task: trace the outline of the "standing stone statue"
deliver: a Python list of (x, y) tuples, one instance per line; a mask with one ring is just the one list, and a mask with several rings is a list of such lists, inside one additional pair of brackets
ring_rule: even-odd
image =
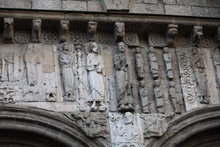
[(1, 59), (1, 74), (0, 78), (1, 82), (3, 82), (8, 81), (7, 70), (5, 56), (5, 54), (2, 54)]
[(129, 78), (129, 69), (128, 71), (129, 65), (127, 64), (127, 60), (125, 54), (125, 43), (123, 42), (119, 42), (117, 43), (118, 49), (120, 53), (114, 56), (114, 65), (116, 72), (116, 78), (118, 90), (117, 95), (118, 93), (118, 103), (119, 111), (131, 111), (134, 109), (133, 102), (133, 96), (132, 87), (132, 83), (130, 83)]
[(138, 79), (143, 79), (144, 77), (144, 68), (143, 64), (144, 64), (140, 49), (140, 47), (137, 47), (136, 50), (135, 58), (136, 62), (136, 70)]
[(92, 105), (91, 106), (91, 111), (95, 111), (99, 109), (99, 111), (105, 111), (106, 109), (106, 107), (104, 103), (105, 97), (105, 90), (104, 81), (102, 73), (104, 67), (103, 62), (101, 55), (99, 55), (98, 50), (99, 49), (97, 44), (94, 42), (93, 41), (90, 45), (89, 50), (90, 48), (90, 52), (86, 58), (86, 68), (88, 72), (88, 77), (89, 87), (91, 98)]
[(158, 79), (159, 75), (159, 69), (156, 56), (155, 55), (153, 52), (154, 48), (152, 47), (150, 47), (149, 50), (149, 55), (148, 53), (149, 60), (150, 68), (153, 78), (154, 79)]
[(220, 87), (220, 47), (218, 47), (214, 49), (213, 55), (213, 59), (216, 71), (217, 79), (217, 81)]
[(61, 46), (61, 52), (59, 57), (59, 61), (61, 66), (62, 82), (64, 94), (64, 100), (69, 101), (75, 101), (74, 97), (75, 87), (75, 72), (74, 65), (76, 61), (75, 62), (75, 57), (73, 44), (65, 42)]
[(146, 88), (146, 84), (144, 80), (141, 80), (140, 83), (139, 91), (139, 95), (141, 99), (142, 111), (145, 113), (149, 113), (149, 108), (148, 97), (148, 93)]
[(25, 66), (26, 64), (27, 78), (27, 82), (29, 86), (36, 86), (38, 83), (39, 76), (39, 72), (38, 69), (41, 63), (41, 55), (39, 51), (40, 50), (38, 45), (34, 44), (31, 44), (27, 46), (27, 49), (24, 56)]
[(165, 62), (166, 72), (167, 76), (169, 80), (173, 79), (172, 65), (171, 61), (172, 63), (171, 58), (171, 53), (168, 52), (168, 47), (164, 47), (163, 50), (163, 58)]
[(176, 91), (175, 84), (172, 80), (169, 84), (169, 95), (174, 108), (175, 113), (179, 114), (180, 112), (181, 114), (180, 100), (177, 92)]
[(155, 80), (154, 87), (154, 96), (156, 103), (157, 111), (160, 113), (165, 113), (164, 104), (164, 97), (161, 90), (160, 85), (161, 84), (159, 80)]
[(199, 96), (201, 105), (202, 104), (208, 104), (209, 102), (208, 98), (207, 100), (208, 95), (207, 88), (207, 80), (205, 74), (205, 69), (204, 62), (200, 54), (199, 49), (200, 48), (194, 47), (193, 50), (193, 57), (192, 55), (193, 61), (193, 68), (196, 80), (196, 81), (198, 88)]

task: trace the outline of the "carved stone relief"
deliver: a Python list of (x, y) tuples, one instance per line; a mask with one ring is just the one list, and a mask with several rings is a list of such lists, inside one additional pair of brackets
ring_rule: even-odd
[(57, 32), (47, 31), (43, 31), (42, 35), (43, 33), (43, 38), (42, 36), (43, 43), (50, 44), (56, 44), (58, 41), (58, 33)]
[(60, 37), (60, 41), (61, 43), (67, 41), (69, 30), (69, 21), (67, 20), (61, 20), (60, 23), (59, 33)]
[(174, 24), (169, 24), (168, 27), (167, 34), (167, 38), (166, 39), (167, 45), (173, 45), (174, 43), (174, 39), (178, 32), (178, 25)]
[(106, 11), (124, 11), (128, 12), (129, 10), (129, 0), (102, 0), (103, 7), (105, 10)]
[(149, 46), (156, 47), (163, 47), (165, 44), (165, 40), (164, 36), (163, 36), (160, 34), (151, 34), (148, 36)]
[(94, 112), (76, 112), (74, 113), (64, 113), (65, 117), (66, 116), (70, 119), (86, 133), (89, 137), (94, 137), (92, 138), (98, 137), (102, 137), (107, 138), (109, 135), (109, 131), (107, 115), (106, 113)]
[(97, 22), (93, 22), (91, 21), (89, 22), (88, 23), (88, 33), (89, 41), (95, 41), (95, 36), (97, 28)]
[(102, 73), (104, 66), (102, 57), (99, 54), (99, 50), (98, 46), (95, 42), (91, 42), (90, 45), (89, 49), (90, 51), (86, 58), (86, 68), (88, 72), (88, 76), (89, 90), (90, 99), (89, 101), (91, 104), (91, 111), (95, 111), (99, 110), (100, 111), (104, 111), (106, 110), (105, 99), (105, 90), (104, 81)]
[(140, 47), (137, 47), (136, 50), (135, 58), (136, 64), (136, 71), (138, 79), (143, 79), (144, 77), (144, 64), (142, 56)]
[(137, 34), (135, 33), (126, 33), (125, 38), (125, 43), (130, 47), (138, 47), (139, 45), (139, 39)]
[(41, 42), (41, 20), (40, 19), (36, 19), (32, 21), (32, 42), (37, 43)]
[(155, 80), (154, 83), (154, 96), (156, 104), (156, 106), (158, 113), (165, 113), (164, 102), (164, 97), (163, 92), (160, 86), (161, 84), (160, 80)]
[(4, 29), (3, 34), (4, 42), (13, 42), (14, 38), (14, 19), (12, 18), (4, 18)]
[(198, 103), (196, 99), (196, 91), (195, 89), (196, 85), (194, 81), (192, 68), (191, 63), (189, 57), (190, 56), (188, 47), (186, 43), (188, 42), (183, 38), (178, 38), (176, 42), (176, 48), (178, 63), (181, 80), (181, 85), (186, 108), (187, 111), (192, 109), (198, 107)]
[(110, 126), (111, 130), (111, 134), (113, 145), (115, 147), (122, 146), (120, 145), (125, 144), (128, 146), (132, 144), (132, 143), (139, 147), (142, 147), (138, 145), (143, 143), (142, 134), (141, 136), (142, 132), (140, 119), (138, 119), (139, 115), (135, 115), (130, 112), (126, 112), (126, 113), (122, 115), (123, 114), (113, 113), (109, 113)]
[(150, 67), (150, 69), (153, 79), (158, 79), (159, 77), (159, 69), (157, 59), (154, 53), (154, 49), (155, 48), (151, 47), (150, 46), (148, 56)]
[(198, 92), (199, 100), (201, 104), (207, 104), (209, 103), (208, 96), (207, 85), (207, 81), (205, 71), (204, 62), (201, 56), (200, 49), (196, 47), (194, 47), (193, 50), (192, 61), (193, 59), (193, 69), (196, 81), (198, 88)]
[(115, 38), (116, 42), (124, 41), (125, 33), (125, 24), (122, 22), (116, 22), (115, 25)]
[(61, 72), (63, 91), (63, 96), (65, 101), (76, 101), (75, 94), (74, 96), (76, 89), (76, 67), (75, 69), (76, 63), (76, 58), (75, 49), (72, 43), (68, 43), (66, 42), (62, 44), (57, 48), (60, 50), (59, 60), (60, 64), (61, 69), (60, 67)]
[(144, 138), (157, 137), (159, 137), (163, 135), (166, 131), (168, 127), (168, 124), (166, 120), (165, 115), (159, 114), (142, 114), (141, 116), (143, 123), (144, 131), (143, 135), (144, 133)]
[(191, 35), (192, 39), (192, 45), (194, 46), (198, 46), (203, 35), (203, 27), (201, 26), (194, 26), (192, 32), (192, 37)]
[(28, 31), (16, 31), (15, 34), (15, 40), (17, 43), (26, 44), (24, 43), (29, 43), (31, 38), (31, 37)]
[(119, 54), (115, 55), (114, 58), (114, 65), (116, 72), (117, 90), (118, 103), (119, 111), (132, 111), (134, 110), (133, 101), (133, 97), (132, 84), (130, 80), (129, 69), (130, 68), (128, 62), (129, 59), (127, 59), (126, 52), (127, 47), (126, 49), (124, 42), (118, 42), (117, 45), (118, 46)]
[(167, 76), (169, 80), (172, 80), (174, 77), (172, 69), (172, 61), (171, 57), (172, 59), (171, 54), (170, 52), (169, 54), (168, 47), (164, 47), (163, 50), (163, 58), (165, 63), (166, 71)]
[(147, 113), (149, 113), (149, 103), (148, 92), (146, 86), (146, 84), (144, 80), (142, 80), (140, 81), (139, 92), (139, 96), (141, 100), (142, 112)]

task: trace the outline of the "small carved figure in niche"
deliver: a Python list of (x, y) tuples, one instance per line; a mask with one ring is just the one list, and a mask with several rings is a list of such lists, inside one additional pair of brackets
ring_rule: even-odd
[(14, 67), (13, 63), (14, 65), (14, 58), (12, 53), (7, 53), (9, 54), (2, 54), (1, 61), (1, 74), (0, 78), (1, 78), (0, 80), (3, 82), (9, 81), (7, 82), (12, 82), (14, 78), (13, 75)]
[(118, 42), (117, 45), (120, 52), (120, 53), (114, 56), (114, 66), (116, 70), (116, 78), (118, 90), (118, 97), (119, 97), (118, 101), (119, 111), (133, 111), (134, 109), (133, 102), (133, 98), (132, 83), (130, 83), (129, 78), (129, 74), (128, 70), (129, 66), (128, 67), (127, 60), (125, 54), (125, 43), (123, 42)]
[(32, 26), (32, 42), (37, 43), (41, 42), (41, 20), (39, 19), (35, 19), (34, 21), (33, 19)]
[(220, 47), (218, 47), (214, 49), (213, 55), (213, 59), (216, 71), (217, 79), (219, 85), (220, 87)]
[(142, 111), (145, 113), (149, 113), (149, 108), (148, 97), (148, 93), (146, 88), (146, 84), (144, 80), (141, 80), (140, 83), (139, 91), (139, 95), (141, 99)]
[(122, 22), (116, 22), (115, 25), (115, 32), (116, 42), (124, 41), (125, 33), (125, 24)]
[(172, 65), (171, 61), (172, 63), (171, 58), (171, 53), (169, 53), (168, 48), (169, 47), (164, 47), (163, 50), (163, 56), (165, 63), (166, 71), (168, 79), (171, 80), (173, 79)]
[(5, 42), (13, 42), (14, 36), (14, 19), (12, 18), (4, 18), (4, 28), (3, 32), (4, 30), (3, 37)]
[(174, 24), (170, 24), (168, 25), (167, 36), (167, 44), (169, 45), (173, 45), (174, 43), (174, 39), (178, 32), (178, 25)]
[(99, 109), (99, 111), (105, 111), (106, 109), (106, 107), (104, 103), (105, 99), (105, 89), (103, 76), (102, 72), (104, 67), (103, 60), (101, 56), (98, 52), (99, 50), (98, 45), (94, 42), (92, 42), (89, 48), (90, 52), (86, 58), (86, 68), (88, 72), (88, 79), (90, 92), (92, 105), (91, 106), (91, 111), (95, 111)]
[(89, 41), (95, 41), (95, 35), (97, 28), (97, 22), (93, 22), (92, 21), (88, 22), (88, 31), (89, 37)]
[(41, 54), (40, 56), (40, 51), (38, 50), (40, 50), (38, 46), (34, 44), (31, 44), (27, 46), (27, 49), (24, 56), (25, 65), (26, 65), (27, 78), (27, 82), (29, 86), (36, 86), (38, 82), (39, 74), (39, 69), (38, 69), (40, 64), (41, 64), (40, 58)]
[(149, 49), (149, 54), (148, 54), (150, 66), (150, 68), (152, 75), (153, 79), (158, 79), (159, 75), (159, 69), (156, 56), (155, 55), (153, 51), (154, 49), (155, 48), (151, 47)]
[(203, 35), (203, 27), (201, 26), (194, 26), (192, 33), (192, 42), (193, 46), (198, 46), (199, 42)]
[(154, 83), (154, 96), (156, 103), (157, 111), (160, 113), (165, 113), (164, 104), (164, 97), (161, 90), (160, 86), (161, 84), (159, 80), (155, 80)]
[(74, 68), (73, 68), (76, 61), (75, 62), (75, 57), (73, 44), (65, 42), (61, 46), (62, 49), (60, 54), (59, 59), (61, 67), (62, 80), (64, 95), (63, 94), (65, 102), (66, 101), (75, 101), (74, 95), (75, 89), (75, 72)]
[(205, 74), (205, 69), (204, 62), (200, 54), (199, 48), (195, 47), (193, 49), (193, 57), (192, 55), (193, 61), (193, 68), (195, 75), (196, 81), (198, 88), (199, 95), (200, 99), (200, 103), (203, 104), (208, 104), (209, 102), (208, 98), (207, 100), (208, 95), (207, 88), (207, 80)]
[(180, 114), (181, 112), (180, 100), (177, 92), (176, 91), (175, 84), (172, 80), (169, 84), (169, 95), (174, 108), (176, 114)]
[(59, 31), (60, 37), (60, 42), (62, 43), (66, 41), (67, 41), (67, 37), (69, 32), (69, 21), (67, 20), (61, 20), (60, 23), (60, 27)]
[(137, 47), (136, 50), (135, 58), (136, 62), (136, 70), (138, 79), (143, 79), (144, 77), (144, 68), (143, 64), (144, 64), (140, 49), (140, 47)]

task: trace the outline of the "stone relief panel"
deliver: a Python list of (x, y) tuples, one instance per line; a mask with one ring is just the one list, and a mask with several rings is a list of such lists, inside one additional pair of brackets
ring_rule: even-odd
[(187, 41), (185, 38), (181, 37), (176, 39), (176, 50), (178, 62), (179, 69), (181, 80), (181, 86), (182, 88), (185, 105), (187, 111), (198, 107), (198, 104), (196, 95), (196, 91), (195, 87), (196, 87), (193, 75), (192, 64), (191, 66), (189, 48), (187, 45)]
[(159, 137), (163, 135), (166, 131), (168, 127), (168, 122), (166, 120), (166, 116), (162, 114), (143, 114), (139, 117), (142, 119), (143, 127), (144, 128), (143, 131), (144, 138), (157, 137)]
[(165, 46), (165, 39), (163, 35), (155, 33), (151, 34), (149, 34), (148, 38), (149, 46), (156, 47), (161, 47)]
[(27, 31), (15, 31), (15, 35), (14, 38), (16, 43), (21, 43), (22, 44), (29, 43), (31, 39), (31, 34)]
[[(56, 72), (55, 67), (57, 68), (56, 55), (56, 47), (39, 44), (16, 45), (11, 44), (9, 45), (1, 45), (1, 71), (1, 89), (6, 91), (1, 94), (3, 98), (4, 97), (11, 100), (11, 99), (16, 102), (25, 101), (33, 101), (37, 102), (42, 101), (57, 101), (59, 96), (58, 77), (59, 74)], [(43, 56), (45, 51), (47, 53), (47, 57)]]
[(114, 55), (114, 65), (116, 77), (117, 85), (117, 91), (118, 103), (118, 107), (119, 111), (133, 111), (134, 109), (134, 104), (133, 91), (133, 87), (131, 81), (131, 72), (129, 68), (131, 68), (130, 59), (127, 57), (129, 57), (127, 54), (128, 50), (124, 42), (118, 42), (117, 44), (118, 54)]
[(125, 145), (128, 146), (132, 146), (133, 143), (135, 147), (141, 147), (143, 146), (142, 129), (141, 122), (139, 118), (140, 117), (139, 114), (132, 114), (131, 112), (127, 112), (123, 114), (115, 113), (109, 113), (109, 119), (110, 123), (111, 133), (112, 142), (114, 147), (117, 147)]

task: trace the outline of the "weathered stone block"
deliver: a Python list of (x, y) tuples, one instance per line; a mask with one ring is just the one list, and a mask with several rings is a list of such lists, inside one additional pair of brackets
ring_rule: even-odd
[(193, 16), (209, 17), (218, 17), (219, 19), (220, 15), (220, 8), (213, 8), (199, 7), (192, 7), (192, 12)]
[(4, 8), (5, 6), (5, 2), (3, 1), (4, 0), (0, 1), (0, 8)]
[(144, 0), (144, 3), (152, 3), (157, 4), (158, 2), (158, 0)]
[(41, 9), (56, 10), (60, 10), (61, 6), (61, 4), (60, 0), (32, 0), (32, 9)]
[(220, 7), (220, 1), (218, 0), (212, 0), (212, 6), (215, 7)]
[(129, 11), (129, 0), (122, 0), (124, 1), (120, 0), (102, 0), (103, 8), (104, 6), (105, 11)]
[(192, 11), (191, 6), (185, 6), (171, 5), (165, 5), (165, 14), (172, 15), (181, 15), (185, 16), (183, 15), (187, 16), (191, 16), (192, 15)]
[(101, 3), (98, 1), (88, 1), (88, 11), (103, 11), (103, 9)]
[(136, 4), (135, 6), (134, 4), (133, 10), (130, 10), (134, 13), (139, 13), (154, 14), (164, 14), (164, 10), (163, 5), (153, 4), (145, 4), (147, 5), (141, 4)]
[(176, 4), (176, 0), (163, 0), (163, 3), (166, 4)]
[(177, 0), (177, 4), (182, 5), (199, 6), (211, 6), (212, 5), (211, 0)]
[(87, 10), (87, 6), (86, 1), (74, 1), (68, 0), (70, 1), (62, 1), (63, 10), (67, 10), (80, 11), (86, 11)]
[[(4, 3), (4, 5), (6, 8), (20, 8), (31, 9), (31, 0), (5, 0)], [(0, 1), (0, 6), (1, 4), (2, 3), (3, 3), (2, 1), (1, 3)]]

